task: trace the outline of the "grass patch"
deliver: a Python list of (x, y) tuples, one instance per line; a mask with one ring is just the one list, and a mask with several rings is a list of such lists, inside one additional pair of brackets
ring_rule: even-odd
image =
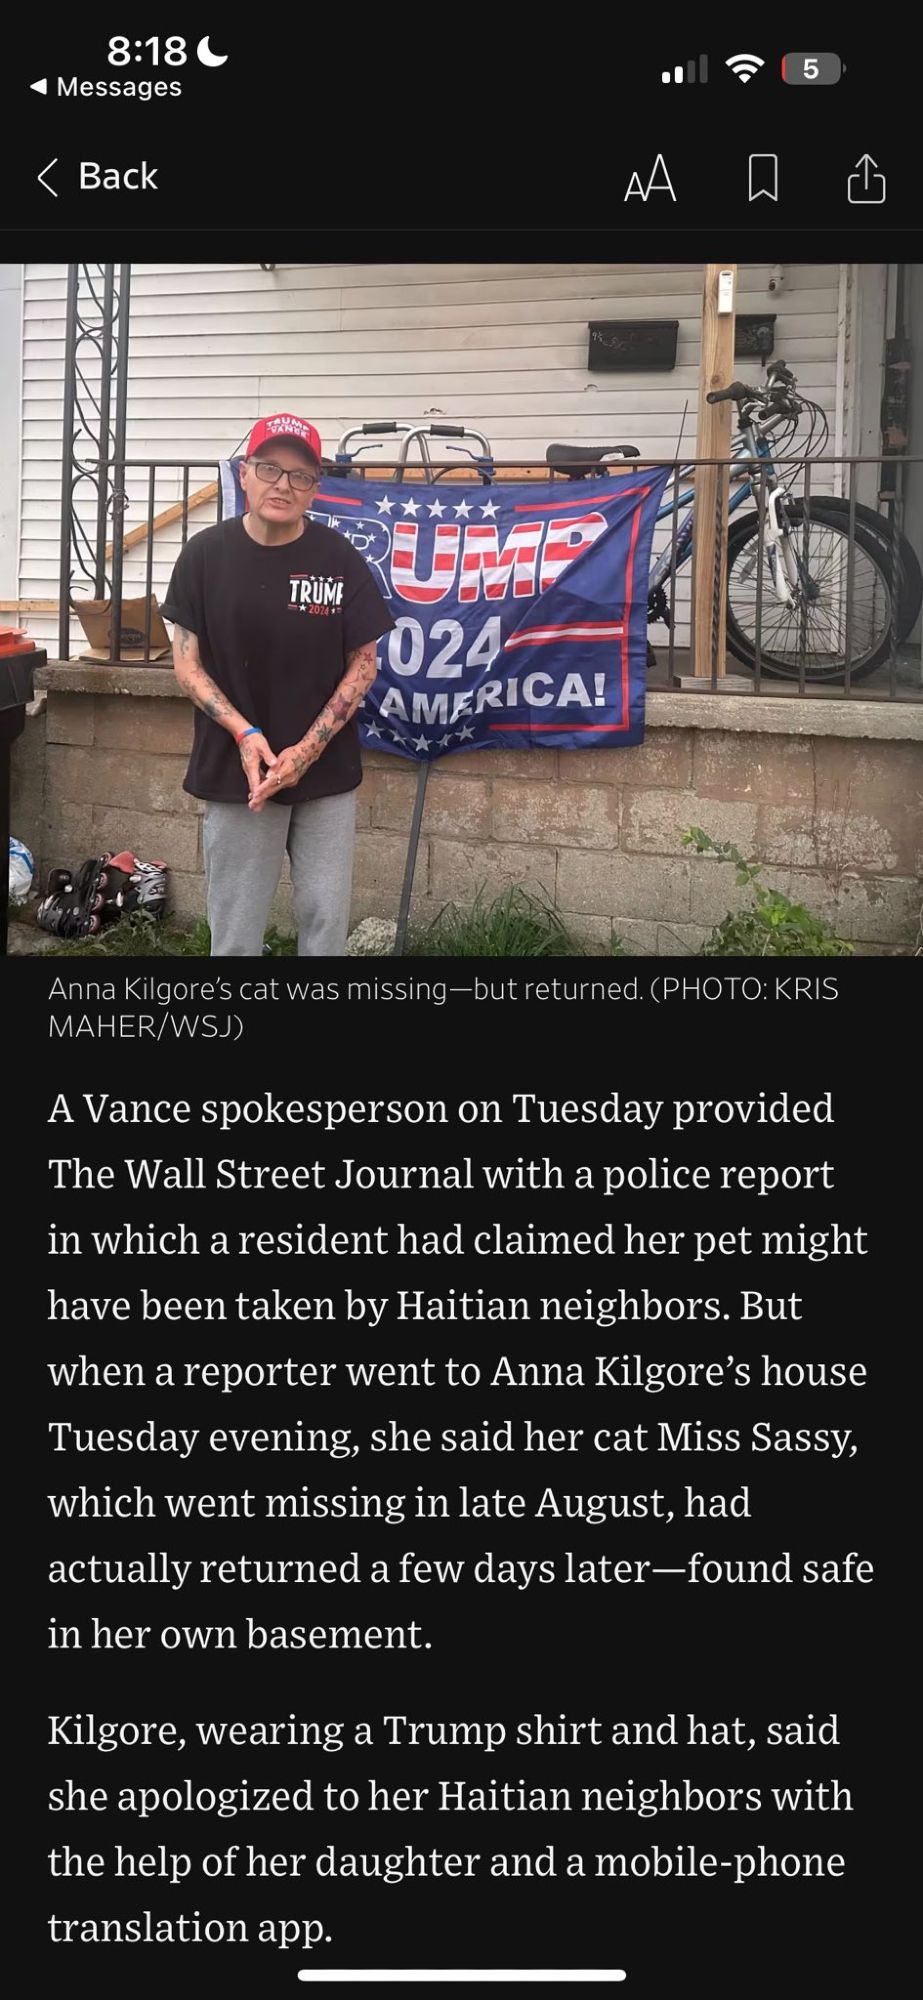
[[(210, 957), (210, 930), (205, 920), (198, 921), (192, 929), (185, 929), (168, 920), (153, 918), (142, 910), (128, 915), (95, 936), (66, 941), (56, 941), (46, 947), (45, 956), (90, 957)], [(296, 939), (273, 928), (266, 935), (265, 943), (269, 955), (275, 957), (295, 957)]]
[[(585, 956), (585, 949), (544, 897), (513, 886), (491, 902), (486, 902), (484, 888), (479, 889), (469, 909), (447, 905), (429, 926), (410, 930), (405, 957), (538, 957)], [(203, 920), (189, 930), (139, 911), (127, 916), (96, 936), (67, 941), (56, 940), (46, 948), (46, 955), (98, 959), (102, 957), (209, 957), (211, 933)], [(296, 957), (296, 938), (271, 928), (264, 941), (270, 957)], [(623, 941), (613, 932), (602, 955), (625, 956)]]
[(518, 887), (511, 887), (489, 904), (485, 901), (483, 888), (479, 888), (470, 908), (444, 907), (428, 927), (411, 930), (405, 955), (416, 957), (521, 957), (582, 955), (582, 949), (554, 909), (543, 898)]
[(141, 910), (128, 915), (98, 934), (68, 941), (57, 940), (46, 947), (45, 956), (88, 957), (93, 958), (118, 956), (139, 957), (208, 957), (210, 951), (209, 928), (201, 921), (190, 931), (181, 929), (168, 921), (153, 918)]
[[(145, 910), (132, 910), (131, 916), (124, 916), (91, 938), (58, 938), (46, 947), (46, 958), (210, 958), (212, 954), (212, 935), (203, 917), (190, 931), (165, 919), (147, 915)], [(280, 930), (267, 930), (266, 943), (269, 958), (296, 958), (296, 938), (289, 938)]]
[(294, 935), (281, 934), (277, 929), (273, 928), (265, 935), (264, 946), (270, 956), (277, 957), (297, 957), (297, 941)]

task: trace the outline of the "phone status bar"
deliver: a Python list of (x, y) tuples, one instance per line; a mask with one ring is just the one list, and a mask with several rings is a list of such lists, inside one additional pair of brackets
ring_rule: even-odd
[(724, 71), (732, 81), (748, 85), (764, 71), (789, 85), (816, 87), (839, 83), (847, 68), (840, 55), (834, 52), (786, 52), (777, 60), (746, 52), (715, 58), (707, 54), (700, 54), (660, 69), (660, 81), (662, 85), (702, 84), (717, 80)]

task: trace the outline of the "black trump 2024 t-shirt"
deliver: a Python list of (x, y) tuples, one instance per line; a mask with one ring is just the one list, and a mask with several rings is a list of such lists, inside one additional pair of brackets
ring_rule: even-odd
[[(163, 614), (196, 635), (203, 667), (249, 723), (260, 728), (275, 754), (299, 742), (342, 680), (348, 654), (392, 629), (395, 622), (363, 558), (343, 535), (308, 518), (297, 541), (265, 546), (252, 539), (239, 516), (194, 535), (176, 562)], [(247, 784), (232, 735), (196, 708), (193, 749), (183, 789), (203, 800), (246, 803)], [(354, 790), (362, 778), (356, 717), (337, 733), (297, 785), (286, 788), (278, 800), (286, 805)]]

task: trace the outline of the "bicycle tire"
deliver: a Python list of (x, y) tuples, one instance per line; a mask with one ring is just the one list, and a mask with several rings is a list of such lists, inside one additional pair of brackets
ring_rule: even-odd
[[(902, 535), (899, 539), (898, 574), (899, 596), (898, 641), (905, 639), (913, 629), (923, 607), (923, 571), (915, 550)], [(887, 574), (891, 573), (892, 534), (887, 518), (869, 506), (856, 504), (856, 523), (877, 538), (887, 553)], [(841, 496), (823, 495), (812, 507), (818, 506), (849, 517), (849, 501)], [(732, 520), (729, 539), (747, 528), (750, 533), (757, 518), (755, 514), (747, 513)]]
[[(892, 602), (889, 549), (882, 537), (872, 532), (857, 516), (855, 537), (856, 559), (863, 575), (862, 563), (876, 576), (886, 595), (881, 607), (888, 610), (862, 651), (860, 637), (850, 669), (851, 682), (866, 677), (889, 656), (891, 642)], [(734, 610), (735, 565), (751, 540), (759, 533), (759, 518), (754, 512), (731, 526), (728, 539), (728, 585), (727, 644), (729, 652), (752, 672), (756, 666), (755, 634), (752, 639)], [(760, 670), (765, 678), (799, 679), (801, 668), (797, 653), (773, 651), (771, 619), (774, 607), (768, 570), (764, 566), (764, 599), (769, 619), (761, 637)], [(838, 539), (848, 539), (848, 522), (843, 505), (829, 506), (827, 496), (810, 504), (810, 526)], [(811, 682), (837, 683), (845, 680), (845, 661), (806, 658), (805, 679)], [(803, 502), (797, 499), (788, 503), (789, 520), (800, 530), (804, 520)], [(857, 619), (853, 634), (854, 644), (862, 623)], [(755, 557), (750, 572), (755, 574)]]
[[(923, 605), (923, 570), (914, 549), (903, 535), (898, 540), (898, 607), (897, 636), (899, 641), (906, 638), (916, 623)], [(857, 503), (856, 522), (878, 538), (887, 553), (887, 575), (891, 574), (893, 537), (887, 517), (869, 507)], [(823, 496), (821, 506), (849, 516), (849, 501), (839, 496)]]

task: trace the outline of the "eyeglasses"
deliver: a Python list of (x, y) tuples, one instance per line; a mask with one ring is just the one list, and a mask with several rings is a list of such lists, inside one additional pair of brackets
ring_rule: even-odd
[(282, 479), (287, 478), (293, 490), (297, 492), (305, 492), (313, 489), (319, 482), (315, 476), (307, 472), (287, 470), (270, 461), (249, 458), (245, 463), (252, 465), (258, 479), (264, 483), (278, 484)]

